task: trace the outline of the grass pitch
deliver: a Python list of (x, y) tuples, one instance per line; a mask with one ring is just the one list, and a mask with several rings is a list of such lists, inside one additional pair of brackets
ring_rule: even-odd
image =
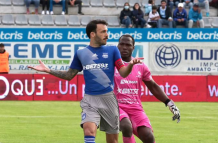
[[(81, 118), (80, 116), (81, 110), (78, 102), (40, 102), (32, 101), (34, 102), (16, 101), (0, 101), (0, 143), (84, 143), (83, 138), (83, 132), (79, 125)], [(171, 121), (172, 114), (170, 112), (161, 102), (146, 102), (142, 104), (153, 126), (156, 143), (218, 143), (218, 103), (176, 103), (181, 112), (181, 121), (178, 125), (176, 122)], [(105, 143), (105, 133), (98, 131), (96, 139), (96, 143)], [(121, 132), (119, 138), (119, 143), (122, 143)], [(137, 143), (141, 143), (140, 142), (137, 138)]]

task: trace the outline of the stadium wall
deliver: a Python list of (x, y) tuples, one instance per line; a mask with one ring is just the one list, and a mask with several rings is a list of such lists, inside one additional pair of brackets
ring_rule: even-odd
[[(83, 75), (77, 75), (73, 80), (69, 81), (63, 80), (47, 74), (12, 74), (10, 75), (0, 75), (0, 100), (13, 100), (36, 101), (80, 101), (84, 94), (85, 83), (84, 80)], [(188, 102), (218, 102), (218, 76), (153, 76), (153, 78), (160, 86), (169, 97), (175, 101)], [(158, 101), (149, 91), (143, 83), (141, 90), (143, 91), (141, 97), (142, 101)], [(127, 93), (134, 91), (126, 90), (121, 92)]]
[[(109, 28), (109, 34), (108, 45), (117, 45), (119, 37), (124, 34), (130, 34), (134, 37), (136, 44), (133, 57), (145, 57), (144, 62), (150, 69), (153, 77), (170, 98), (176, 101), (201, 101), (205, 102), (210, 101), (218, 101), (218, 90), (216, 81), (218, 77), (218, 64), (217, 60), (218, 56), (218, 48), (216, 43), (218, 39), (218, 29), (142, 29), (135, 29)], [(58, 79), (50, 75), (38, 73), (35, 71), (27, 68), (28, 65), (34, 66), (38, 64), (38, 59), (41, 59), (50, 69), (57, 70), (67, 70), (71, 62), (76, 51), (87, 46), (89, 41), (84, 28), (38, 28), (1, 28), (0, 35), (0, 42), (4, 42), (6, 50), (10, 53), (10, 75), (0, 75), (0, 100), (28, 100), (32, 101), (43, 100), (49, 100), (80, 101), (84, 92), (84, 81), (82, 75), (78, 75), (70, 82)], [(158, 101), (149, 92), (143, 84), (142, 91), (143, 89), (142, 101)]]
[[(108, 45), (117, 45), (119, 37), (124, 34), (130, 34), (134, 37), (136, 44), (133, 56), (136, 57), (145, 57), (144, 63), (148, 65), (153, 75), (207, 75), (209, 74), (218, 75), (218, 64), (217, 60), (218, 54), (218, 49), (216, 43), (218, 39), (218, 29), (160, 29), (162, 30), (156, 29), (134, 29), (112, 28), (108, 31), (109, 36)], [(27, 68), (28, 65), (34, 65), (38, 64), (38, 59), (41, 59), (50, 69), (57, 70), (67, 70), (72, 60), (75, 53), (78, 49), (86, 47), (89, 43), (89, 41), (84, 28), (2, 28), (0, 32), (0, 42), (4, 42), (6, 50), (10, 53), (10, 73), (20, 74), (18, 73), (38, 73)]]

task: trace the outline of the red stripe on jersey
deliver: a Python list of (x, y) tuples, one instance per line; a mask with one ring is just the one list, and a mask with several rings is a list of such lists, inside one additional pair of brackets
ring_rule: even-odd
[(115, 61), (115, 65), (118, 71), (119, 71), (120, 68), (124, 66), (125, 66), (122, 60), (123, 59), (117, 59), (119, 60)]

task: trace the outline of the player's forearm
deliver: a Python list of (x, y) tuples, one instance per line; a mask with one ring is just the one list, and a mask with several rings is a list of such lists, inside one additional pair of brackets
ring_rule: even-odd
[(160, 85), (157, 85), (155, 82), (152, 87), (149, 89), (154, 96), (159, 100), (164, 103), (165, 103), (166, 100), (169, 99), (162, 89), (158, 86)]
[(128, 76), (132, 70), (133, 66), (133, 64), (129, 64), (128, 66), (121, 67), (119, 71), (120, 75), (124, 78)]
[(68, 80), (69, 81), (74, 78), (77, 73), (78, 73), (78, 70), (70, 69), (68, 71), (64, 71), (50, 70), (48, 73), (62, 79)]

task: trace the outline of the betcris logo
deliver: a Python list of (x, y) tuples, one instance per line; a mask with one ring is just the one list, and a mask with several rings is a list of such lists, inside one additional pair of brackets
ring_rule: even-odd
[[(108, 34), (108, 39), (111, 40), (118, 40), (121, 36), (126, 34), (130, 35), (136, 40), (141, 40), (142, 38), (142, 33), (137, 31), (131, 32), (125, 32), (121, 31), (117, 32), (118, 31), (114, 32), (111, 32), (109, 29)], [(78, 33), (79, 32), (75, 32), (69, 31), (68, 34), (67, 39), (70, 40), (87, 40), (89, 39), (85, 32), (81, 31)]]
[(186, 46), (182, 46), (180, 47), (174, 44), (163, 44), (157, 48), (154, 54), (155, 54), (155, 58), (156, 64), (160, 67), (164, 69), (171, 69), (175, 68), (181, 64), (183, 64), (183, 66), (187, 66), (190, 65), (193, 67), (189, 67), (189, 72), (190, 68), (202, 67), (204, 68), (206, 67), (210, 67), (215, 66), (213, 67), (218, 67), (218, 63), (216, 62), (218, 58), (218, 49), (214, 47), (201, 49), (196, 46), (191, 46), (186, 48)]
[[(122, 35), (126, 34), (130, 35), (136, 40), (141, 40), (142, 38), (142, 33), (137, 31), (131, 32), (122, 32), (124, 31), (114, 32), (108, 31), (108, 39), (111, 40), (118, 40)], [(67, 37), (68, 40), (87, 40), (89, 39), (86, 33), (82, 31), (78, 32), (80, 33), (76, 32), (69, 31)]]
[[(10, 55), (10, 58), (23, 59), (71, 59), (73, 58), (76, 51), (80, 49), (84, 48), (88, 46), (88, 43), (83, 42), (86, 44), (62, 43), (64, 44), (52, 43), (9, 43), (5, 43), (5, 46)], [(143, 57), (143, 45), (136, 45), (133, 53), (133, 57)]]

